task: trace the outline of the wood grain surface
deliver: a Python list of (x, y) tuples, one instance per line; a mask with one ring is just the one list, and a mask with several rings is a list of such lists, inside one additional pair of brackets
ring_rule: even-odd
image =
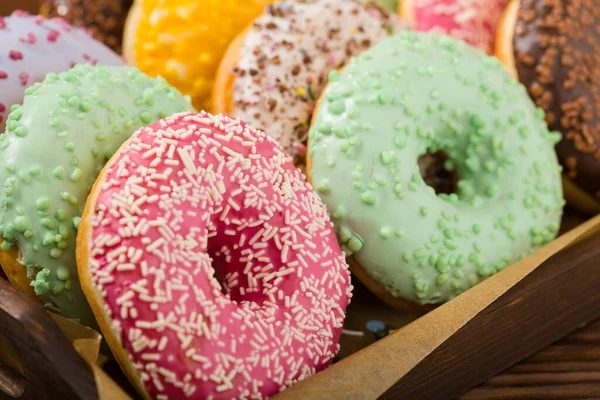
[(11, 342), (19, 355), (24, 372), (23, 376), (5, 364), (0, 363), (0, 399), (33, 399), (37, 400), (54, 399), (94, 399), (98, 398), (94, 377), (90, 369), (63, 335), (47, 312), (36, 302), (18, 292), (4, 280), (0, 278), (0, 333)]
[(482, 385), (462, 396), (461, 399), (477, 400), (494, 399), (572, 399), (579, 398), (583, 399), (600, 398), (600, 321), (596, 321), (554, 344), (544, 349), (515, 366), (492, 378)]
[[(430, 354), (383, 395), (381, 399), (408, 399), (457, 398), (483, 382), (488, 382), (486, 386), (470, 392), (469, 397), (485, 391), (490, 397), (482, 394), (483, 398), (505, 398), (517, 381), (529, 379), (539, 385), (520, 390), (523, 397), (530, 398), (547, 398), (551, 390), (540, 379), (551, 379), (547, 376), (517, 377), (508, 372), (492, 379), (498, 373), (537, 352), (529, 361), (545, 362), (593, 360), (600, 359), (600, 345), (585, 346), (561, 343), (542, 351), (547, 346), (573, 332), (583, 325), (600, 318), (600, 274), (597, 269), (600, 256), (600, 232), (589, 237), (556, 254), (485, 309)], [(561, 384), (553, 389), (556, 396), (579, 397), (584, 394), (600, 393), (600, 382), (576, 382)], [(557, 376), (552, 379), (583, 380), (581, 375)], [(583, 337), (598, 335), (597, 331), (585, 332), (571, 340), (579, 340)], [(533, 388), (539, 386), (539, 392), (533, 392)], [(568, 353), (573, 359), (564, 358)], [(503, 383), (507, 386), (498, 388)]]

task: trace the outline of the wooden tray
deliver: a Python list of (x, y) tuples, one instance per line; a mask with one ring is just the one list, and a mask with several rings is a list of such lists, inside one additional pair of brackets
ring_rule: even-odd
[[(597, 262), (581, 254), (600, 254), (600, 237), (593, 237), (540, 268), (540, 272), (512, 292), (512, 297), (499, 303), (456, 333), (446, 346), (433, 353), (410, 374), (384, 394), (382, 398), (432, 398), (441, 399), (455, 397), (463, 399), (573, 399), (600, 398), (600, 319), (600, 284), (593, 290), (594, 282), (600, 281)], [(99, 395), (92, 371), (74, 350), (48, 315), (40, 306), (17, 293), (0, 279), (0, 335), (0, 345), (9, 336), (20, 357), (22, 366), (0, 364), (0, 399), (98, 399)], [(360, 285), (356, 284), (355, 296), (349, 310), (339, 358), (343, 359), (376, 342), (382, 333), (371, 332), (367, 327), (368, 322), (381, 321), (390, 328), (399, 328), (419, 317), (413, 314), (399, 314), (382, 303)], [(502, 315), (504, 310), (504, 321), (510, 320), (511, 311), (520, 324), (495, 329), (509, 336), (523, 338), (518, 346), (502, 340), (502, 335), (492, 338), (481, 335), (489, 330), (485, 316)], [(0, 15), (10, 14), (17, 2), (19, 8), (35, 12), (39, 0), (0, 1)], [(135, 393), (113, 361), (104, 366), (108, 374), (135, 399)], [(544, 315), (533, 326), (526, 324), (527, 316), (534, 317), (533, 312), (527, 313), (527, 307), (517, 307), (520, 301), (537, 306), (536, 311)], [(576, 226), (583, 217), (569, 211), (565, 223), (565, 229)], [(478, 370), (465, 380), (464, 375), (471, 372), (464, 363), (478, 361)], [(561, 300), (551, 297), (545, 303), (538, 293), (553, 294), (561, 292)], [(566, 272), (560, 274), (560, 263), (564, 263)], [(496, 355), (488, 364), (486, 359), (491, 353)], [(568, 312), (552, 313), (554, 307)], [(532, 355), (533, 349), (546, 347)], [(465, 346), (465, 338), (474, 346)]]
[[(600, 233), (596, 233), (554, 255), (524, 279), (487, 307), (433, 351), (381, 396), (385, 399), (454, 398), (476, 399), (569, 398), (600, 398), (600, 320), (600, 309), (597, 305), (600, 298), (600, 274), (596, 272), (600, 251)], [(0, 280), (0, 332), (10, 339), (20, 355), (24, 367), (20, 372), (16, 367), (0, 366), (0, 398), (47, 399), (99, 399), (94, 374), (67, 342), (46, 311), (34, 302), (18, 293), (5, 282)], [(357, 285), (342, 341), (341, 364), (352, 362), (353, 353), (377, 341), (377, 336), (365, 326), (376, 318), (393, 327), (407, 323), (419, 315), (398, 314), (373, 297), (364, 287)], [(109, 364), (108, 371), (134, 398), (135, 392), (128, 390), (126, 381), (114, 364)], [(324, 395), (318, 398), (347, 398)], [(364, 354), (371, 346), (357, 354)], [(369, 398), (357, 394), (355, 398)], [(380, 368), (387, 368), (384, 361)]]

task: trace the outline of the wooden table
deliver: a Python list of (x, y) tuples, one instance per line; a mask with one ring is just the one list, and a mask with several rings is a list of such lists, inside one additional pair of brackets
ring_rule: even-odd
[[(600, 320), (585, 327), (492, 378), (478, 387), (465, 394), (460, 398), (478, 400), (489, 399), (575, 399), (600, 398)], [(389, 328), (399, 328), (419, 317), (419, 315), (398, 313), (381, 302), (360, 284), (355, 282), (354, 297), (349, 309), (344, 333), (341, 340), (341, 348), (338, 358), (344, 358), (375, 342), (384, 332), (372, 332), (366, 326), (382, 323)], [(113, 360), (106, 365), (105, 370), (134, 397), (135, 393)], [(569, 209), (563, 223), (563, 229), (568, 229), (580, 223), (585, 218)], [(18, 0), (18, 7), (32, 12), (37, 12), (38, 0)], [(0, 0), (0, 15), (8, 15), (14, 8), (16, 1)], [(3, 369), (0, 364), (0, 386), (2, 385)], [(0, 391), (0, 399), (4, 397)]]

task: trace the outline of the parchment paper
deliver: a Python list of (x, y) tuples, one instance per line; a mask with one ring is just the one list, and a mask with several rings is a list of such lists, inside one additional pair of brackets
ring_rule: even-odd
[[(530, 256), (516, 263), (466, 292), (462, 295), (432, 311), (392, 334), (362, 350), (342, 360), (311, 378), (297, 384), (274, 397), (277, 400), (308, 399), (357, 399), (364, 400), (377, 398), (482, 310), (520, 281), (555, 253), (600, 230), (600, 215), (560, 237)], [(102, 370), (98, 365), (98, 360), (101, 338), (99, 333), (69, 320), (52, 314), (54, 320), (77, 351), (92, 369), (95, 377), (100, 399), (122, 400), (130, 398)], [(17, 371), (23, 372), (16, 353), (8, 341), (0, 335), (0, 361)]]
[(529, 274), (554, 254), (567, 247), (600, 230), (600, 215), (560, 237), (528, 257), (514, 264), (452, 300), (381, 340), (341, 361), (311, 378), (297, 384), (274, 397), (277, 400), (314, 399), (314, 400), (351, 399), (363, 400), (376, 399), (481, 311)]

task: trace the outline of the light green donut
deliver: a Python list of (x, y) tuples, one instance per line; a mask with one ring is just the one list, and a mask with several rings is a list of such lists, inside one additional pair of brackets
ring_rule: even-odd
[[(403, 32), (382, 42), (350, 63), (343, 73), (332, 73), (310, 134), (311, 180), (328, 207), (345, 253), (353, 255), (369, 275), (395, 297), (422, 304), (445, 302), (553, 239), (558, 231), (563, 204), (559, 165), (553, 147), (561, 135), (548, 131), (542, 111), (535, 108), (523, 87), (509, 76), (498, 61), (456, 40), (432, 34)], [(416, 162), (421, 154), (443, 150), (449, 158), (445, 168), (456, 171), (459, 178), (457, 194), (437, 195), (422, 179)]]
[(124, 67), (77, 66), (65, 73), (48, 75), (43, 83), (36, 84), (28, 89), (22, 106), (14, 106), (8, 118), (6, 134), (0, 135), (0, 181), (3, 186), (0, 195), (0, 232), (4, 238), (3, 251), (16, 244), (22, 255), (21, 263), (26, 266), (36, 293), (44, 298), (47, 307), (87, 325), (94, 326), (94, 317), (80, 288), (75, 257), (76, 230), (89, 192), (98, 174), (111, 155), (139, 128), (176, 112), (192, 110), (189, 100), (167, 84), (162, 78), (151, 79), (134, 68)]

